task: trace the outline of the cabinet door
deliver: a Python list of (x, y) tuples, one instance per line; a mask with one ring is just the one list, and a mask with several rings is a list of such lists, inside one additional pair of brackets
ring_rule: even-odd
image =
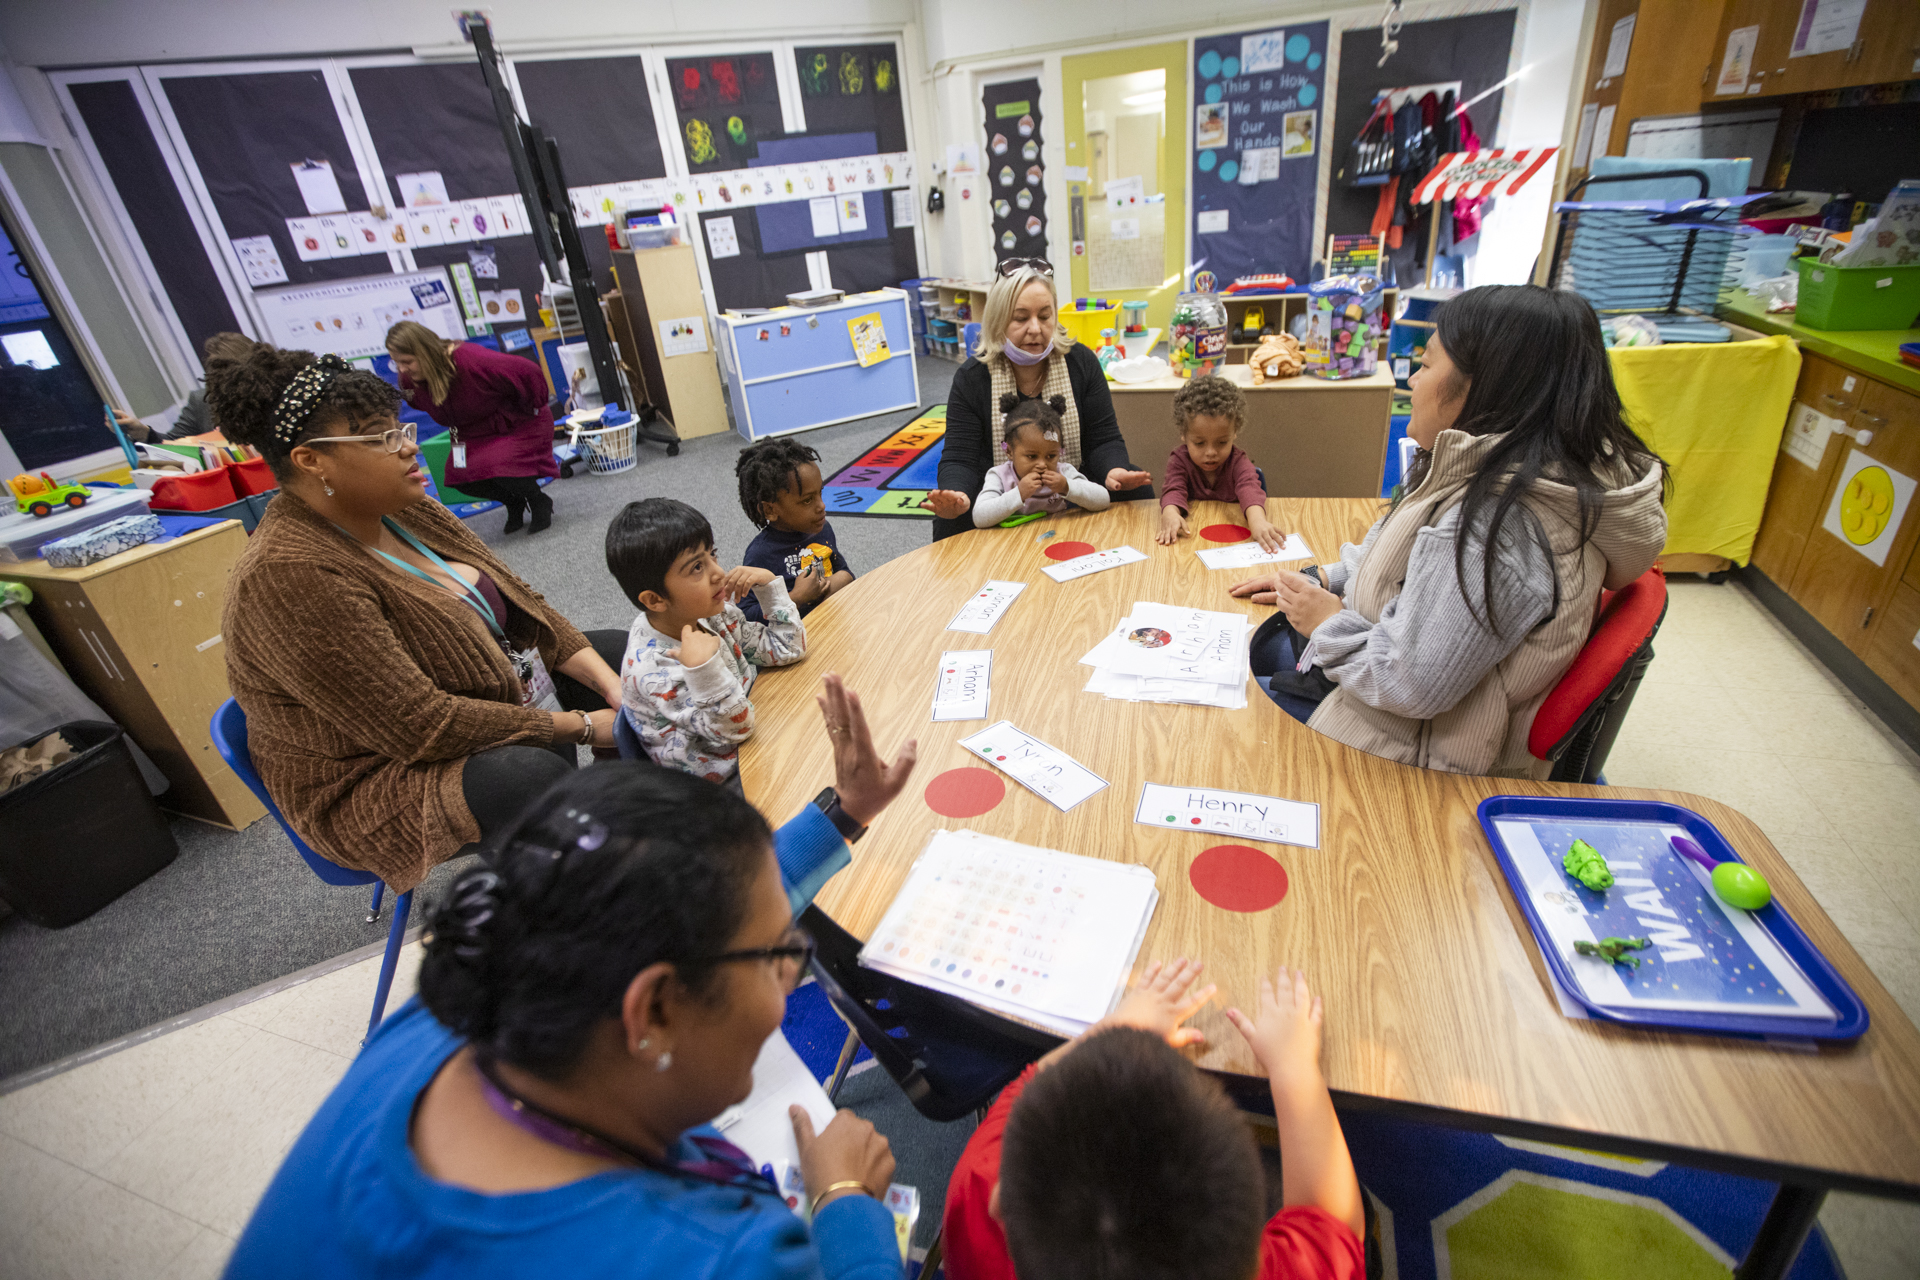
[(1920, 709), (1920, 643), (1920, 591), (1903, 581), (1897, 585), (1865, 655), (1866, 664), (1912, 706)]
[[(1845, 437), (1829, 444), (1841, 450), (1841, 462), (1828, 486), (1789, 591), (1791, 595), (1849, 647), (1864, 655), (1876, 612), (1883, 607), (1912, 552), (1920, 522), (1914, 501), (1901, 502), (1901, 489), (1920, 476), (1920, 398), (1877, 382), (1864, 382), (1861, 406), (1850, 418), (1851, 429), (1872, 431), (1871, 442), (1863, 447)], [(1878, 564), (1850, 540), (1834, 534), (1825, 523), (1857, 452), (1883, 470), (1883, 485), (1891, 484), (1892, 508), (1886, 517), (1898, 516), (1883, 563)]]
[[(1776, 583), (1786, 588), (1794, 579), (1809, 533), (1825, 513), (1822, 504), (1849, 444), (1846, 437), (1830, 433), (1819, 466), (1809, 466), (1783, 450), (1777, 455), (1765, 509), (1752, 554), (1752, 563)], [(1789, 429), (1802, 404), (1844, 422), (1852, 416), (1867, 380), (1827, 360), (1811, 355), (1805, 357), (1784, 431)]]
[[(1785, 78), (1781, 69), (1789, 69), (1788, 53), (1798, 22), (1802, 0), (1726, 0), (1702, 91), (1702, 102), (1731, 101), (1750, 96), (1766, 96), (1789, 91), (1781, 83)], [(1759, 28), (1744, 83), (1725, 93), (1719, 92), (1729, 38), (1733, 33), (1751, 27)]]
[(1867, 0), (1852, 44), (1844, 49), (1795, 57), (1791, 51), (1798, 24), (1800, 4), (1795, 0), (1783, 43), (1772, 41), (1764, 26), (1759, 50), (1767, 60), (1756, 63), (1756, 68), (1767, 73), (1761, 80), (1766, 95), (1810, 92), (1909, 79), (1914, 76), (1913, 64), (1920, 54), (1913, 44), (1920, 35), (1920, 7), (1911, 0)]

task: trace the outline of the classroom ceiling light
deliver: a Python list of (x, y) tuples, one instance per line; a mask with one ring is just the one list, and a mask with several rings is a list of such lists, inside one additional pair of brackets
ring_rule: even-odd
[(1166, 92), (1163, 88), (1158, 90), (1133, 95), (1126, 97), (1122, 100), (1124, 105), (1133, 106), (1163, 105), (1166, 97)]

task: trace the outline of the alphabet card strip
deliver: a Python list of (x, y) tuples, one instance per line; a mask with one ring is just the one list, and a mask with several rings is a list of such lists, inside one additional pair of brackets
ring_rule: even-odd
[(990, 580), (962, 606), (946, 629), (983, 635), (990, 633), (993, 627), (1028, 584), (1019, 582)]
[(1042, 571), (1057, 583), (1064, 583), (1106, 570), (1146, 560), (1147, 554), (1131, 546), (1122, 546), (1088, 554), (1045, 567)]
[(1057, 749), (1026, 734), (1004, 720), (962, 741), (960, 745), (1004, 772), (1064, 812), (1109, 786), (1108, 782)]
[(988, 715), (992, 650), (943, 651), (932, 710), (932, 718), (935, 722), (985, 719)]
[(1315, 848), (1319, 847), (1319, 805), (1311, 802), (1301, 802), (1245, 793), (1144, 783), (1134, 820), (1141, 825), (1203, 832)]

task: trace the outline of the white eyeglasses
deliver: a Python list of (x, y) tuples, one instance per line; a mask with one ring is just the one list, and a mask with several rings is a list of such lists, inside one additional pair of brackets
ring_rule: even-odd
[(417, 440), (416, 424), (409, 423), (403, 426), (388, 430), (376, 435), (330, 436), (312, 437), (301, 444), (353, 442), (379, 442), (386, 453), (397, 453), (404, 444), (415, 444)]

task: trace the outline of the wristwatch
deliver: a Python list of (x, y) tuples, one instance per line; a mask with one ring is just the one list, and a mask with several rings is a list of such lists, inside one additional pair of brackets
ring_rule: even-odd
[(851, 817), (842, 806), (836, 789), (829, 785), (811, 801), (831, 822), (849, 845), (856, 843), (865, 835), (867, 828)]

